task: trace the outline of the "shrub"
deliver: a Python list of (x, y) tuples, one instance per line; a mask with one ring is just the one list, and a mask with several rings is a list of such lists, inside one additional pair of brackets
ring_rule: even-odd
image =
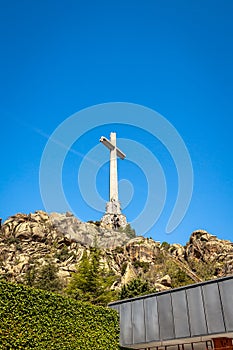
[(40, 289), (41, 289), (53, 292), (61, 292), (61, 291), (63, 287), (63, 282), (58, 276), (58, 268), (52, 260), (48, 258), (44, 265), (40, 266), (39, 267), (39, 263), (35, 260), (32, 259), (28, 261), (30, 263), (25, 275), (24, 281), (26, 285)]
[(172, 288), (175, 288), (191, 284), (193, 283), (193, 280), (187, 275), (185, 271), (181, 270), (173, 261), (169, 260), (168, 260), (164, 266), (164, 268), (160, 270), (162, 270), (164, 274), (168, 274), (171, 278), (172, 283), (171, 284)]
[(67, 246), (65, 245), (64, 245), (59, 249), (57, 249), (54, 255), (54, 257), (60, 261), (61, 262), (63, 262), (67, 260), (72, 254), (69, 250)]
[(119, 254), (123, 254), (124, 252), (124, 248), (120, 246), (117, 246), (114, 250), (115, 253)]
[(162, 249), (167, 250), (170, 248), (170, 244), (165, 241), (163, 243), (162, 241), (161, 247)]
[(148, 272), (149, 270), (150, 265), (149, 262), (139, 261), (140, 260), (136, 260), (132, 263), (133, 265), (136, 269), (141, 268), (142, 268), (144, 273)]
[(216, 269), (219, 267), (216, 263), (215, 261), (204, 262), (200, 260), (193, 260), (189, 261), (189, 264), (192, 269), (202, 280), (206, 281), (214, 278), (216, 273)]
[(127, 262), (124, 262), (121, 267), (121, 275), (123, 276), (125, 274), (127, 267), (128, 263), (127, 265)]
[(120, 231), (123, 232), (130, 238), (134, 238), (136, 237), (136, 233), (134, 229), (132, 228), (130, 224), (127, 224), (125, 228), (120, 228), (119, 232)]

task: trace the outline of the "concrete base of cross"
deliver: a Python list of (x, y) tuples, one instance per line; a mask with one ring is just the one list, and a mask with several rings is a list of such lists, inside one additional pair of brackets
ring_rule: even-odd
[(114, 199), (113, 199), (109, 202), (107, 202), (106, 207), (106, 214), (119, 214), (117, 215), (121, 214), (121, 211), (120, 202)]
[(127, 224), (127, 221), (125, 215), (121, 214), (106, 213), (102, 218), (101, 221), (101, 226), (102, 226), (109, 229), (117, 230), (120, 228), (125, 228)]

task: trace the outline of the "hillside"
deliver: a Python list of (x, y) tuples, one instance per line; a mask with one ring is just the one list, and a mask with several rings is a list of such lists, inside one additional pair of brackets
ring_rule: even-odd
[(7, 281), (23, 283), (29, 285), (32, 278), (39, 274), (42, 267), (49, 263), (53, 268), (55, 266), (61, 292), (65, 287), (72, 274), (77, 271), (77, 267), (85, 251), (89, 254), (91, 247), (98, 247), (101, 252), (101, 265), (115, 277), (111, 289), (120, 290), (122, 286), (139, 277), (143, 280), (148, 281), (153, 288), (158, 291), (226, 275), (233, 273), (233, 244), (229, 241), (221, 240), (205, 231), (199, 230), (192, 233), (188, 243), (184, 246), (177, 244), (160, 243), (148, 238), (140, 237), (133, 237), (133, 233), (128, 226), (126, 232), (109, 230), (96, 222), (83, 223), (69, 213), (63, 214), (54, 213), (48, 214), (42, 211), (29, 214), (17, 214), (7, 219), (1, 227), (0, 244), (0, 277)]

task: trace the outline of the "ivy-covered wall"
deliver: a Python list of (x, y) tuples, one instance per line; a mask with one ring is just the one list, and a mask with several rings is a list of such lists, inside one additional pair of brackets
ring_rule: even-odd
[(116, 311), (108, 308), (93, 306), (89, 304), (80, 302), (51, 293), (15, 284), (0, 281), (0, 349), (9, 350), (26, 349), (45, 350), (49, 349), (54, 350), (84, 349), (87, 350), (99, 349), (103, 350), (110, 349), (115, 350), (119, 348), (119, 321)]

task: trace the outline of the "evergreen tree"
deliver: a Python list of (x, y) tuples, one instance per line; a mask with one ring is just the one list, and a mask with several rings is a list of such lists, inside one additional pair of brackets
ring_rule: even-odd
[(156, 292), (156, 289), (150, 286), (149, 282), (147, 281), (143, 281), (143, 280), (139, 278), (135, 278), (137, 279), (134, 279), (127, 284), (123, 286), (119, 294), (119, 299), (125, 299), (134, 297), (147, 294), (154, 293)]
[(92, 248), (89, 257), (86, 251), (84, 252), (80, 263), (78, 267), (78, 271), (73, 274), (67, 287), (65, 292), (70, 296), (78, 300), (86, 301), (96, 305), (107, 305), (114, 297), (114, 291), (110, 290), (110, 288), (115, 279), (112, 273), (110, 273), (101, 267), (100, 260), (100, 251), (96, 248)]

